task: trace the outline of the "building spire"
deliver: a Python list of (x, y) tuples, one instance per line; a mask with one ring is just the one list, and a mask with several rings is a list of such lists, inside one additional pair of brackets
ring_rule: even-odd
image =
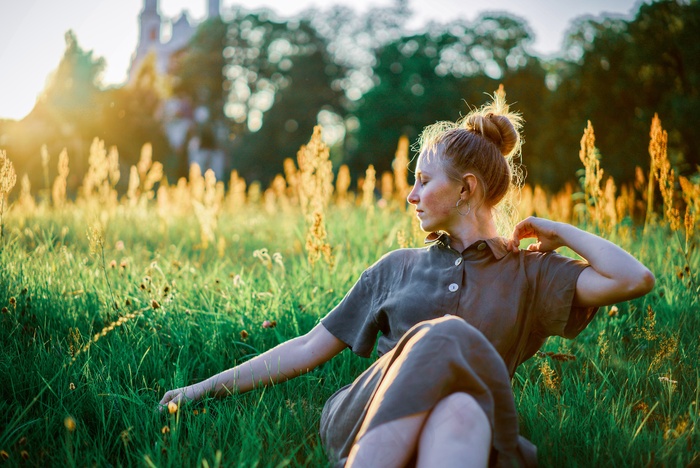
[(208, 14), (207, 18), (209, 19), (218, 18), (220, 15), (221, 4), (220, 0), (208, 0)]
[(158, 8), (158, 0), (145, 0), (144, 5), (144, 12), (148, 11), (151, 12), (157, 12)]

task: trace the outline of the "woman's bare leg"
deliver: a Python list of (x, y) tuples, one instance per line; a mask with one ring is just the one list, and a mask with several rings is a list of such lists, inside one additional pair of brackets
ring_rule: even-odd
[(428, 416), (428, 412), (423, 412), (380, 425), (366, 433), (351, 449), (346, 466), (354, 468), (369, 467), (380, 467), (384, 468), (405, 466), (415, 452), (421, 429)]
[(466, 393), (454, 393), (441, 400), (432, 411), (424, 424), (418, 443), (418, 456), (417, 467), (487, 467), (491, 448), (491, 429), (487, 416), (472, 396)]

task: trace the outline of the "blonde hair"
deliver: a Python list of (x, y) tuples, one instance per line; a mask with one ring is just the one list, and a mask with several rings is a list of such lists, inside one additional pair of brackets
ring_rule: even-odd
[(504, 236), (512, 228), (515, 220), (518, 190), (522, 184), (522, 170), (513, 161), (519, 157), (522, 140), (520, 133), (522, 126), (522, 117), (518, 114), (510, 111), (505, 99), (505, 92), (502, 84), (492, 97), (492, 101), (479, 109), (474, 109), (466, 116), (454, 122), (443, 121), (430, 125), (423, 130), (417, 144), (419, 151), (427, 158), (434, 154), (439, 158), (448, 176), (462, 183), (465, 172), (472, 171), (483, 188), (483, 198), (478, 204), (487, 203), (492, 210), (498, 231)]

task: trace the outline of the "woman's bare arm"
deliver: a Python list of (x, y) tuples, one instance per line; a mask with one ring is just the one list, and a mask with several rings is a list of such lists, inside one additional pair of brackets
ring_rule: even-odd
[(629, 300), (646, 294), (653, 289), (655, 282), (654, 275), (642, 264), (631, 255), (610, 241), (567, 224), (534, 217), (530, 217), (515, 226), (512, 249), (516, 250), (521, 238), (536, 237), (538, 242), (528, 247), (531, 251), (546, 251), (553, 250), (561, 246), (567, 246), (589, 262), (592, 268), (586, 268), (578, 278), (574, 300), (574, 306), (601, 306)]
[(196, 400), (207, 395), (216, 396), (224, 396), (234, 393), (242, 393), (253, 389), (258, 384), (267, 385), (282, 382), (307, 372), (330, 359), (342, 351), (347, 345), (329, 332), (322, 324), (318, 324), (315, 328), (305, 335), (290, 340), (244, 363), (215, 375), (197, 384), (168, 391), (160, 401), (160, 405), (167, 405), (171, 402), (178, 404), (184, 400)]

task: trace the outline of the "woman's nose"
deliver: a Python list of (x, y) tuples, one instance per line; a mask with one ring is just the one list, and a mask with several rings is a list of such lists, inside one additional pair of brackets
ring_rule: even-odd
[(417, 204), (419, 199), (416, 193), (416, 185), (414, 185), (411, 190), (407, 197), (407, 201), (411, 204)]

